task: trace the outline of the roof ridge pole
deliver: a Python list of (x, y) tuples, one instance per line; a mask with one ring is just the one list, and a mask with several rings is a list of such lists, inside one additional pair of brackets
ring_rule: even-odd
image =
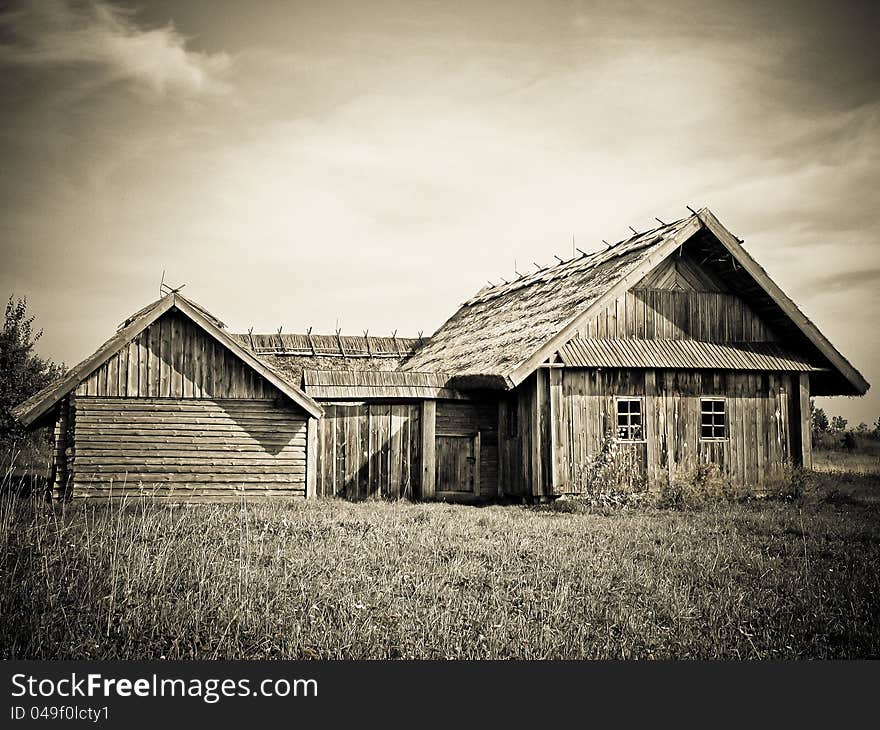
[(313, 327), (309, 325), (306, 335), (311, 351), (313, 357), (317, 355), (311, 334)]
[(341, 337), (341, 328), (336, 328), (336, 335), (341, 357), (347, 357), (343, 344)]
[(283, 343), (283, 339), (281, 336), (283, 325), (277, 329), (278, 345), (277, 349), (278, 349), (279, 354), (283, 354), (285, 349)]
[(253, 326), (251, 326), (248, 330), (248, 335), (250, 346), (251, 347), (252, 351), (256, 351), (254, 344), (252, 333), (253, 333)]
[(401, 355), (397, 338), (397, 328), (392, 333), (392, 338), (394, 345), (395, 351), (399, 359)]

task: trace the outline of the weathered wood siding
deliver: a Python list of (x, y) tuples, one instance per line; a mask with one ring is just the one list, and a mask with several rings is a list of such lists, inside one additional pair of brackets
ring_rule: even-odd
[(147, 494), (189, 501), (280, 496), (305, 497), (307, 415), (296, 406), (271, 399), (246, 399), (114, 398), (79, 396), (73, 398), (75, 451), (69, 465), (73, 496), (103, 497)]
[(418, 496), (421, 469), (420, 450), (420, 405), (403, 403), (367, 403), (343, 404), (323, 403), (325, 414), (318, 422), (318, 467), (316, 491), (318, 497), (340, 496), (350, 499), (363, 499), (368, 497), (411, 498)]
[[(577, 492), (586, 489), (588, 475), (596, 468), (595, 461), (611, 445), (606, 438), (616, 430), (615, 396), (643, 397), (644, 443), (615, 443), (612, 453), (652, 485), (693, 477), (700, 464), (717, 463), (724, 478), (736, 487), (761, 491), (783, 476), (785, 467), (792, 464), (792, 427), (793, 399), (798, 398), (798, 374), (685, 370), (608, 370), (558, 368), (551, 371), (552, 382), (559, 392), (554, 399), (554, 421), (552, 453), (554, 475), (553, 492)], [(722, 441), (700, 439), (700, 399), (713, 396), (726, 398), (727, 438)]]
[(690, 339), (712, 342), (756, 342), (775, 341), (776, 337), (769, 327), (740, 297), (729, 292), (724, 283), (708, 270), (686, 255), (675, 254), (628, 291), (611, 302), (577, 334), (582, 337), (651, 339)]
[(170, 398), (264, 399), (277, 396), (277, 389), (182, 314), (172, 311), (164, 315), (132, 340), (129, 344), (86, 377), (75, 391), (80, 396)]
[(579, 334), (584, 337), (652, 339), (691, 339), (710, 342), (758, 342), (775, 341), (775, 336), (760, 318), (736, 295), (717, 292), (703, 292), (654, 289), (632, 289), (613, 301), (588, 324)]
[(438, 401), (436, 409), (436, 437), (473, 435), (479, 433), (479, 494), (475, 495), (480, 498), (494, 498), (498, 493), (499, 458), (497, 422), (498, 416), (498, 408), (496, 402), (454, 402)]
[(545, 371), (539, 371), (529, 377), (499, 403), (499, 495), (506, 497), (531, 497), (543, 494), (550, 478), (549, 446), (550, 406), (549, 382)]
[(51, 496), (53, 500), (62, 499), (67, 495), (69, 483), (69, 461), (72, 457), (74, 452), (73, 423), (73, 410), (71, 406), (71, 399), (69, 395), (60, 401), (56, 414), (54, 426), (52, 430), (52, 465), (50, 479)]

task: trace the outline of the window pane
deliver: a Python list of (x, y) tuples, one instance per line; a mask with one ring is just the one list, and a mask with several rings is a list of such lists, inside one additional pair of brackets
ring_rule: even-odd
[(642, 440), (642, 429), (641, 400), (636, 398), (620, 398), (616, 399), (617, 421), (617, 438), (620, 440)]
[(701, 428), (701, 436), (704, 438), (713, 438), (713, 431), (712, 426), (703, 425)]

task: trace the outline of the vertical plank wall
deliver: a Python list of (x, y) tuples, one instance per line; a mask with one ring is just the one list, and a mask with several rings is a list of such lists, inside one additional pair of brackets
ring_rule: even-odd
[(776, 340), (775, 335), (757, 314), (738, 296), (729, 292), (724, 282), (687, 255), (674, 254), (628, 291), (611, 302), (580, 330), (579, 336), (618, 339), (689, 339), (713, 342), (755, 342)]
[(632, 289), (610, 303), (581, 331), (580, 336), (617, 339), (689, 339), (712, 342), (750, 342), (773, 341), (775, 336), (758, 316), (736, 295), (719, 292), (703, 292), (654, 289)]
[(85, 378), (70, 397), (67, 414), (69, 456), (65, 462), (69, 493), (76, 497), (121, 497), (133, 493), (193, 501), (248, 497), (305, 496), (308, 415), (234, 355), (179, 312), (166, 313)]
[(420, 496), (419, 488), (421, 469), (420, 449), (421, 441), (420, 418), (421, 405), (417, 403), (371, 403), (323, 403), (324, 415), (317, 423), (317, 477), (316, 492), (318, 497), (340, 496), (350, 499), (363, 499), (368, 497), (413, 498)]
[[(506, 497), (528, 497), (544, 493), (547, 470), (543, 467), (549, 461), (544, 453), (549, 443), (547, 428), (549, 421), (549, 392), (542, 379), (541, 384), (542, 397), (537, 397), (539, 373), (534, 373), (499, 402), (498, 430), (499, 436), (499, 495)], [(541, 473), (538, 482), (534, 480), (535, 473)]]
[(149, 326), (103, 365), (95, 369), (76, 389), (76, 396), (170, 398), (219, 398), (223, 399), (276, 398), (277, 390), (226, 348), (207, 335), (186, 317), (172, 310)]
[[(627, 395), (644, 397), (645, 443), (623, 445), (645, 451), (641, 464), (648, 482), (691, 478), (699, 464), (715, 463), (734, 486), (761, 491), (771, 486), (773, 480), (782, 477), (785, 467), (796, 462), (792, 457), (792, 428), (793, 399), (798, 397), (798, 375), (789, 373), (677, 370), (603, 370), (566, 368), (558, 370), (560, 416), (554, 440), (555, 492), (577, 492), (587, 488), (583, 478), (591, 455), (601, 452), (604, 435), (615, 428), (615, 396)], [(709, 441), (700, 439), (700, 398), (724, 395), (727, 405), (728, 438), (722, 441)]]
[(497, 429), (498, 409), (496, 402), (462, 402), (438, 401), (436, 412), (436, 434), (456, 434), (465, 435), (480, 434), (479, 475), (479, 498), (492, 498), (498, 496), (499, 464), (498, 435)]

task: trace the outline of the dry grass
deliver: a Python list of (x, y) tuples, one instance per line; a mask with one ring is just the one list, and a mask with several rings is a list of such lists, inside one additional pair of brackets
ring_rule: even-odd
[(716, 502), (693, 509), (596, 509), (563, 503), (550, 508), (449, 506), (440, 504), (319, 502), (175, 507), (142, 502), (125, 505), (76, 504), (61, 510), (7, 498), (0, 512), (2, 550), (0, 654), (4, 658), (663, 658), (880, 657), (880, 485), (875, 477), (853, 474), (816, 477), (806, 494), (793, 501)]
[(850, 453), (839, 449), (829, 449), (825, 448), (815, 449), (813, 453), (813, 465), (815, 470), (827, 473), (856, 472), (854, 473), (880, 475), (880, 441), (873, 439), (857, 438), (858, 449)]

